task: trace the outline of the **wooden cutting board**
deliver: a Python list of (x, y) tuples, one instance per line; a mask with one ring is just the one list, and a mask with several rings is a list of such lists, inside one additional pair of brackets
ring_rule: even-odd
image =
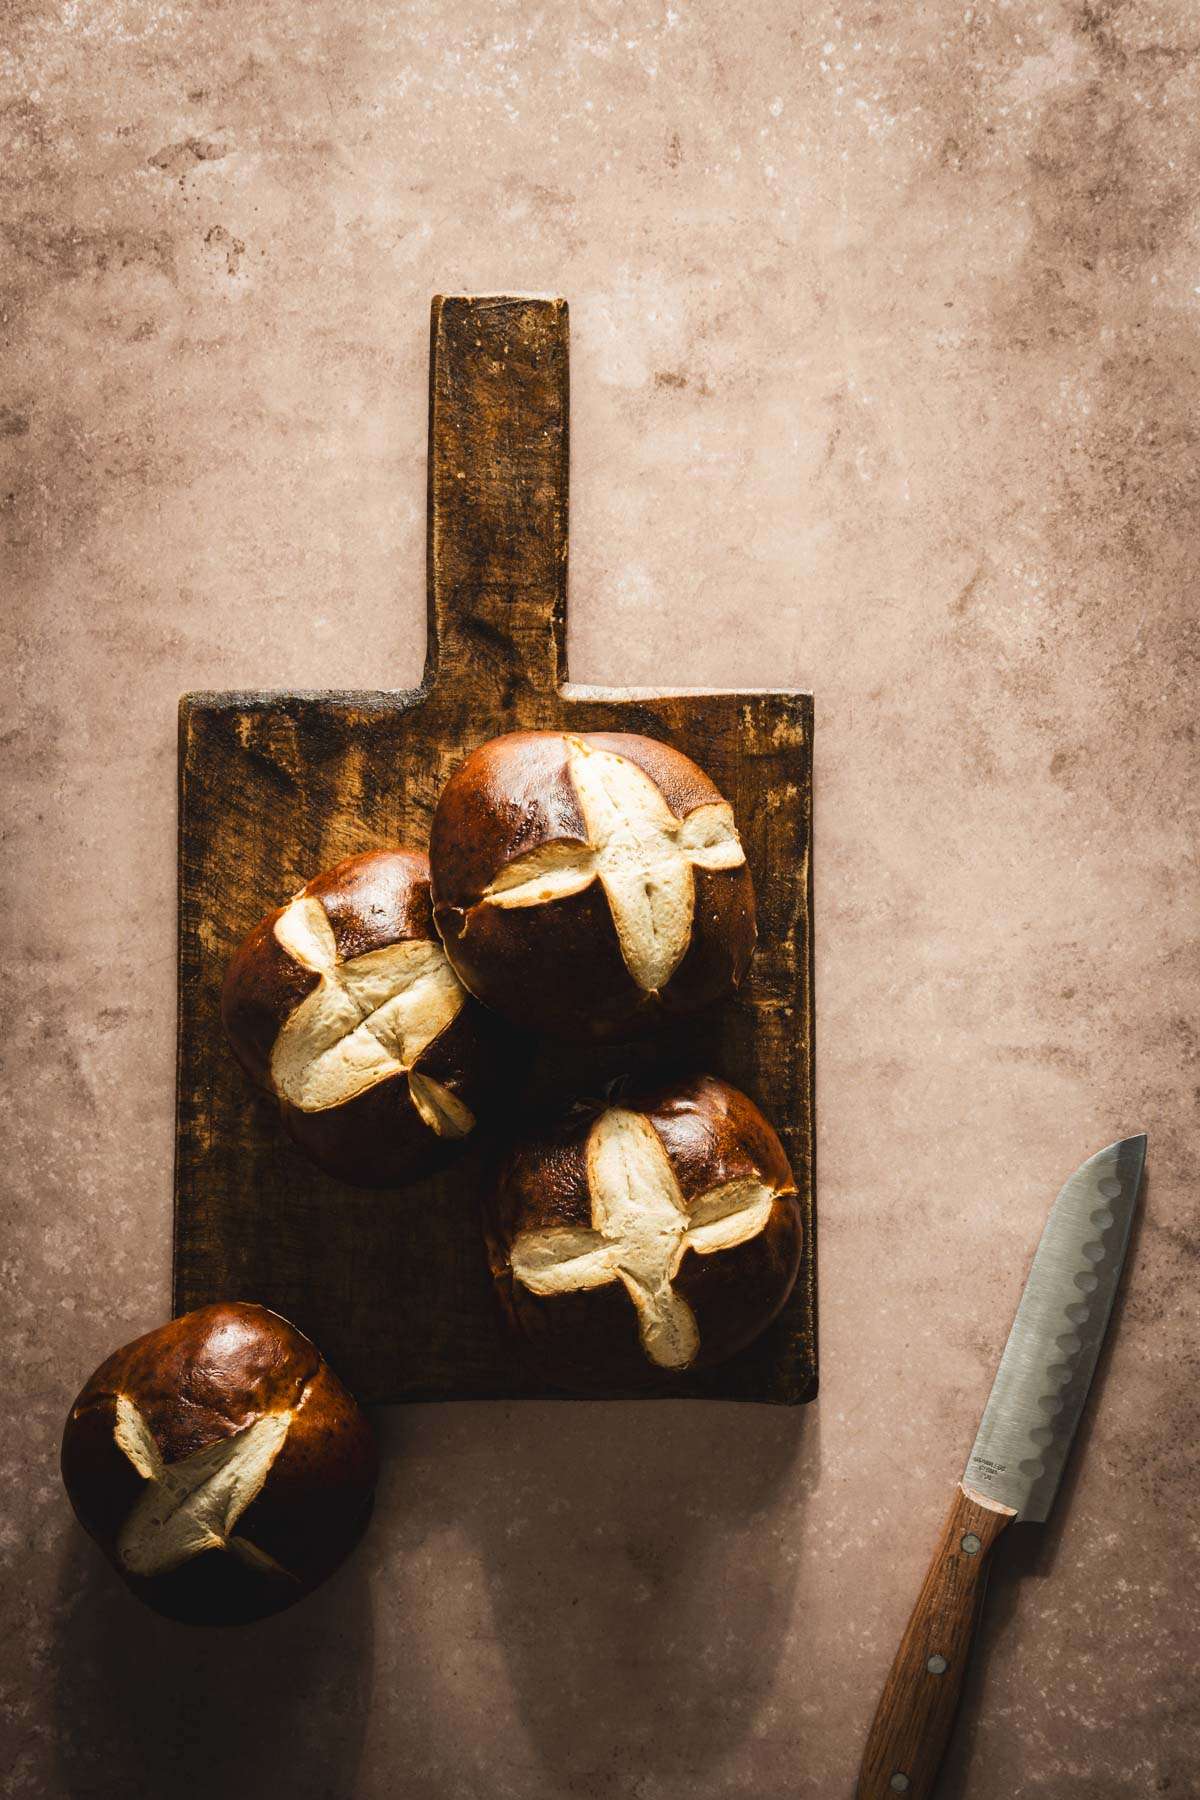
[(811, 963), (811, 696), (794, 692), (620, 691), (569, 685), (565, 657), (568, 461), (568, 314), (559, 299), (437, 297), (432, 308), (428, 552), (429, 657), (423, 684), (413, 692), (191, 694), (181, 702), (179, 1028), (174, 1298), (177, 1313), (225, 1297), (265, 1302), (309, 1333), (364, 1402), (544, 1395), (552, 1390), (505, 1329), (489, 1285), (479, 1227), (478, 1195), (490, 1148), (482, 1140), (450, 1171), (396, 1194), (353, 1191), (318, 1174), (288, 1143), (271, 1102), (250, 1090), (223, 1042), (217, 1007), (225, 963), (247, 929), (319, 870), (352, 853), (399, 843), (425, 847), (438, 790), (464, 756), (487, 737), (522, 727), (638, 732), (669, 742), (701, 763), (734, 806), (758, 893), (760, 940), (750, 976), (736, 1000), (633, 1048), (539, 1051), (525, 1087), (534, 1105), (595, 1092), (621, 1071), (703, 1067), (747, 1090), (779, 1130), (796, 1172), (807, 1232), (803, 1265), (791, 1302), (769, 1332), (735, 1360), (672, 1387), (676, 1393), (794, 1403), (811, 1399), (817, 1387)]

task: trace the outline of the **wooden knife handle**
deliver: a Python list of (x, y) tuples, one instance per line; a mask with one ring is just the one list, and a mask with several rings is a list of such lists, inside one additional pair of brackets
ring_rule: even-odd
[(912, 1800), (926, 1800), (932, 1793), (951, 1732), (963, 1684), (968, 1655), (980, 1613), (993, 1546), (1016, 1512), (973, 1495), (959, 1487), (885, 1685), (868, 1738), (857, 1789), (858, 1800), (891, 1800), (900, 1793)]

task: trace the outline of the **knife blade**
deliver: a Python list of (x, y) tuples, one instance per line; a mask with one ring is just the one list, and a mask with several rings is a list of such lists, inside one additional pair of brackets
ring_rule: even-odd
[(1146, 1135), (1141, 1133), (1106, 1146), (1077, 1169), (1058, 1195), (1044, 1228), (967, 1465), (887, 1681), (868, 1738), (857, 1789), (858, 1800), (890, 1800), (896, 1793), (923, 1800), (931, 1795), (951, 1732), (996, 1541), (1014, 1519), (1044, 1523), (1053, 1502), (1096, 1367), (1125, 1260), (1145, 1161)]

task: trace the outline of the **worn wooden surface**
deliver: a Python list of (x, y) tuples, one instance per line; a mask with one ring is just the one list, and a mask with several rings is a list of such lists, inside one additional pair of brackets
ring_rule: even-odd
[(994, 1545), (1016, 1516), (1010, 1509), (982, 1502), (959, 1486), (947, 1516), (916, 1603), (885, 1684), (869, 1734), (857, 1788), (857, 1800), (890, 1800), (899, 1792), (914, 1800), (930, 1800), (953, 1728), (987, 1584)]
[(637, 731), (670, 742), (699, 761), (734, 805), (758, 891), (760, 942), (749, 979), (734, 1002), (635, 1047), (539, 1052), (529, 1071), (522, 1101), (534, 1107), (595, 1089), (626, 1069), (703, 1066), (743, 1086), (776, 1124), (793, 1163), (804, 1209), (807, 1242), (799, 1281), (786, 1311), (757, 1344), (725, 1366), (674, 1385), (671, 1392), (794, 1403), (813, 1397), (817, 1381), (815, 1223), (813, 1181), (811, 924), (811, 696), (789, 692), (652, 693), (575, 687), (566, 682), (568, 311), (562, 301), (452, 298), (433, 302), (429, 498), (429, 655), (424, 682), (415, 692), (189, 695), (182, 701), (180, 791), (180, 1015), (174, 1272), (176, 1312), (220, 1298), (256, 1299), (278, 1310), (310, 1334), (363, 1401), (546, 1394), (551, 1390), (505, 1331), (488, 1283), (476, 1199), (493, 1146), (483, 1137), (451, 1171), (394, 1195), (342, 1188), (310, 1167), (286, 1140), (270, 1102), (252, 1093), (222, 1041), (217, 1005), (225, 961), (249, 926), (317, 871), (349, 853), (394, 843), (424, 845), (439, 788), (464, 754), (491, 735), (520, 727)]

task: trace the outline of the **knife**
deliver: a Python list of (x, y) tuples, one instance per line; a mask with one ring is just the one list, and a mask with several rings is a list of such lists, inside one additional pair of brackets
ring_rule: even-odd
[(858, 1800), (890, 1800), (897, 1794), (928, 1800), (950, 1737), (995, 1543), (1012, 1521), (1046, 1521), (1088, 1393), (1124, 1263), (1145, 1157), (1145, 1134), (1118, 1140), (1093, 1156), (1070, 1177), (1050, 1210), (970, 1457), (883, 1691), (868, 1737), (857, 1789)]

